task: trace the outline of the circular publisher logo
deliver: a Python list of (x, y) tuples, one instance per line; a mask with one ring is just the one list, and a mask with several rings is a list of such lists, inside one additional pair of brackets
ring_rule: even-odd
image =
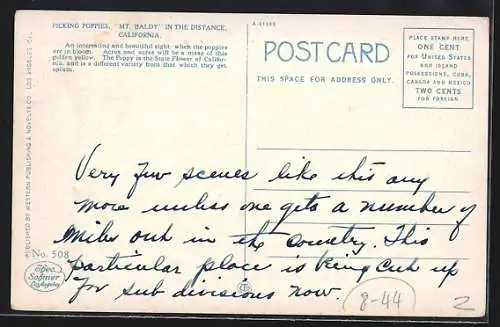
[(24, 276), (26, 283), (33, 289), (42, 292), (50, 292), (55, 290), (61, 286), (64, 282), (65, 276), (60, 266), (52, 262), (48, 261), (40, 261), (32, 264), (26, 268)]
[(237, 288), (239, 292), (244, 293), (250, 292), (252, 291), (252, 287), (250, 283), (245, 279), (237, 285)]

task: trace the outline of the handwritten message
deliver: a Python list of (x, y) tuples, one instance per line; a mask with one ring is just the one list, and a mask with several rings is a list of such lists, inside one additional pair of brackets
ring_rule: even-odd
[[(462, 245), (460, 239), (473, 219), (477, 204), (466, 196), (451, 197), (426, 187), (434, 176), (417, 176), (391, 169), (391, 161), (372, 161), (367, 153), (360, 155), (359, 160), (339, 171), (319, 171), (314, 168), (315, 163), (303, 156), (298, 160), (284, 162), (267, 176), (258, 170), (233, 167), (203, 167), (195, 165), (176, 171), (154, 165), (154, 157), (137, 162), (123, 163), (124, 167), (134, 166), (136, 172), (126, 175), (120, 166), (102, 164), (103, 153), (111, 157), (113, 149), (97, 143), (75, 160), (74, 176), (67, 176), (81, 195), (94, 188), (116, 189), (119, 196), (111, 198), (95, 198), (89, 193), (73, 199), (73, 208), (78, 218), (54, 233), (53, 243), (62, 246), (79, 243), (67, 255), (65, 281), (73, 285), (74, 291), (67, 303), (74, 303), (83, 297), (98, 295), (116, 301), (123, 301), (128, 297), (166, 297), (172, 299), (183, 297), (213, 297), (267, 301), (276, 297), (299, 298), (333, 298), (345, 309), (363, 311), (384, 308), (389, 312), (412, 311), (418, 292), (406, 279), (412, 275), (424, 275), (429, 288), (441, 289), (457, 276), (469, 258), (457, 256), (448, 258), (442, 256), (444, 245), (459, 255)], [(227, 200), (228, 194), (217, 191), (227, 189), (228, 183), (245, 184), (255, 181), (270, 187), (278, 183), (308, 186), (313, 180), (323, 180), (331, 184), (332, 190), (323, 190), (286, 192), (283, 188), (283, 201), (279, 202), (273, 192), (261, 192), (257, 189), (238, 202)], [(224, 223), (222, 218), (235, 220), (243, 218), (259, 227), (232, 231), (226, 234), (219, 233), (216, 225)], [(272, 280), (261, 289), (251, 281), (260, 275), (290, 281), (287, 290), (274, 288)], [(333, 284), (327, 279), (319, 284), (300, 277), (305, 272), (317, 274), (319, 279), (330, 274), (342, 282)], [(340, 182), (360, 191), (358, 198), (333, 190)], [(105, 275), (110, 272), (119, 272), (128, 282), (116, 284)], [(190, 257), (194, 265), (185, 265), (171, 256), (173, 252)], [(209, 187), (193, 197), (192, 189), (203, 189), (208, 180), (225, 187)], [(383, 190), (362, 191), (373, 182), (386, 186)], [(120, 220), (124, 213), (133, 213), (135, 222), (126, 224)], [(187, 230), (175, 228), (179, 220), (188, 221), (192, 228)], [(148, 275), (148, 283), (136, 283), (137, 274)], [(99, 255), (88, 255), (90, 247), (99, 247)], [(159, 185), (158, 194), (149, 192), (151, 185)], [(220, 217), (219, 221), (206, 217), (208, 212)], [(155, 228), (144, 228), (144, 221), (150, 221)], [(386, 197), (372, 196), (375, 192), (386, 193)], [(318, 223), (318, 216), (327, 217)]]

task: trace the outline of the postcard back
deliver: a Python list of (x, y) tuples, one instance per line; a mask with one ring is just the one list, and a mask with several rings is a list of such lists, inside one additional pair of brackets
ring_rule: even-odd
[(316, 15), (20, 11), (15, 18), (15, 67), (12, 241), (12, 309), (46, 311), (342, 316), (484, 317), (487, 305), (489, 20), (485, 18)]

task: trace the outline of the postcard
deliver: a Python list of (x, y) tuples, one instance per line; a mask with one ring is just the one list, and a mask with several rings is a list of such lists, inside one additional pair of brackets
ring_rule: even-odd
[(14, 310), (35, 311), (301, 316), (483, 317), (487, 308), (489, 123), (489, 23), (488, 18), (387, 16), (49, 11), (18, 11), (15, 18), (15, 48), (13, 160), (11, 306)]

